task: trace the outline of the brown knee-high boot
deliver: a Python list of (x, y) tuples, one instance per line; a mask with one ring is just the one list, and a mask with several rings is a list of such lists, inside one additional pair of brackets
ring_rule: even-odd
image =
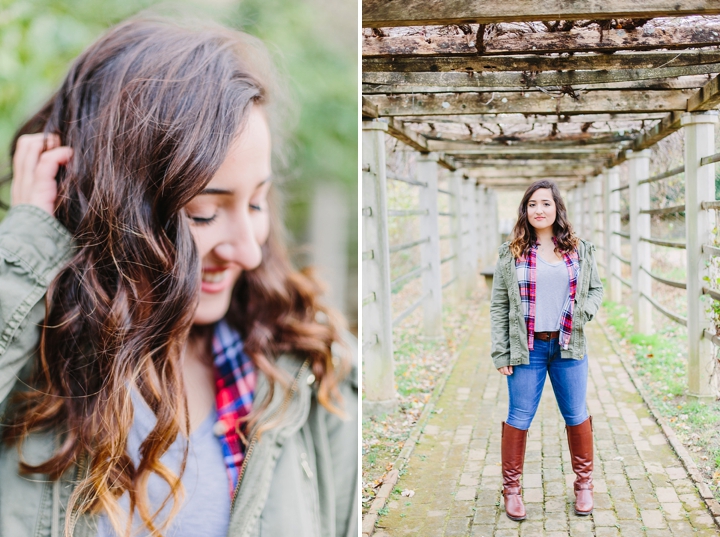
[(593, 486), (592, 482), (593, 456), (592, 416), (577, 426), (566, 426), (572, 467), (576, 477), (574, 488), (576, 498), (575, 507), (575, 514), (583, 516), (591, 514), (593, 510)]
[(522, 498), (520, 480), (523, 471), (527, 434), (527, 430), (520, 430), (502, 422), (502, 434), (501, 449), (503, 484), (503, 492), (506, 514), (510, 519), (518, 521), (526, 519), (526, 513)]

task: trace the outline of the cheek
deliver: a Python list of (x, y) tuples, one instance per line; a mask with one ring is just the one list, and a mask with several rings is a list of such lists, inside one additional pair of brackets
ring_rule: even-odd
[(270, 226), (270, 221), (268, 211), (264, 211), (258, 214), (253, 223), (254, 227), (254, 237), (258, 244), (262, 246), (267, 240), (269, 236)]
[(201, 259), (207, 255), (211, 249), (210, 239), (208, 231), (200, 228), (195, 227), (191, 227), (191, 234), (195, 243), (199, 258)]

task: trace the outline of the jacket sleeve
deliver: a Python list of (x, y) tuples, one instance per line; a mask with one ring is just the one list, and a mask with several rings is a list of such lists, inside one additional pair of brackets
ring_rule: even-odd
[(50, 283), (69, 258), (71, 251), (71, 237), (68, 231), (53, 217), (41, 209), (31, 205), (19, 205), (10, 209), (0, 226), (0, 407), (6, 399), (17, 379), (18, 374), (35, 350), (40, 336), (39, 324), (44, 320), (45, 306), (43, 298)]
[(591, 271), (587, 297), (585, 303), (585, 310), (586, 322), (592, 320), (595, 315), (601, 306), (604, 292), (603, 285), (598, 272), (597, 265), (594, 254), (595, 248), (594, 246), (590, 246), (589, 251), (588, 260)]
[(500, 258), (496, 264), (493, 280), (490, 309), (491, 323), (491, 357), (496, 368), (510, 365), (510, 348), (509, 319), (510, 307), (508, 291), (501, 269), (501, 263)]

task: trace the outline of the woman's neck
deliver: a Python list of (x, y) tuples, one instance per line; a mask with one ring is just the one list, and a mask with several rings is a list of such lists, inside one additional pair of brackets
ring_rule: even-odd
[(539, 244), (548, 244), (552, 243), (553, 236), (552, 228), (547, 228), (540, 230), (536, 230), (536, 239)]

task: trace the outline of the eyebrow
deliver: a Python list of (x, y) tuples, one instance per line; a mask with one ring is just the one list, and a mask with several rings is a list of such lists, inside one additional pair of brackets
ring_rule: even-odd
[[(231, 195), (235, 194), (233, 190), (218, 188), (206, 188), (198, 194), (201, 195)], [(256, 185), (255, 190), (259, 189), (263, 185), (267, 183), (272, 181), (272, 177), (268, 177)]]

